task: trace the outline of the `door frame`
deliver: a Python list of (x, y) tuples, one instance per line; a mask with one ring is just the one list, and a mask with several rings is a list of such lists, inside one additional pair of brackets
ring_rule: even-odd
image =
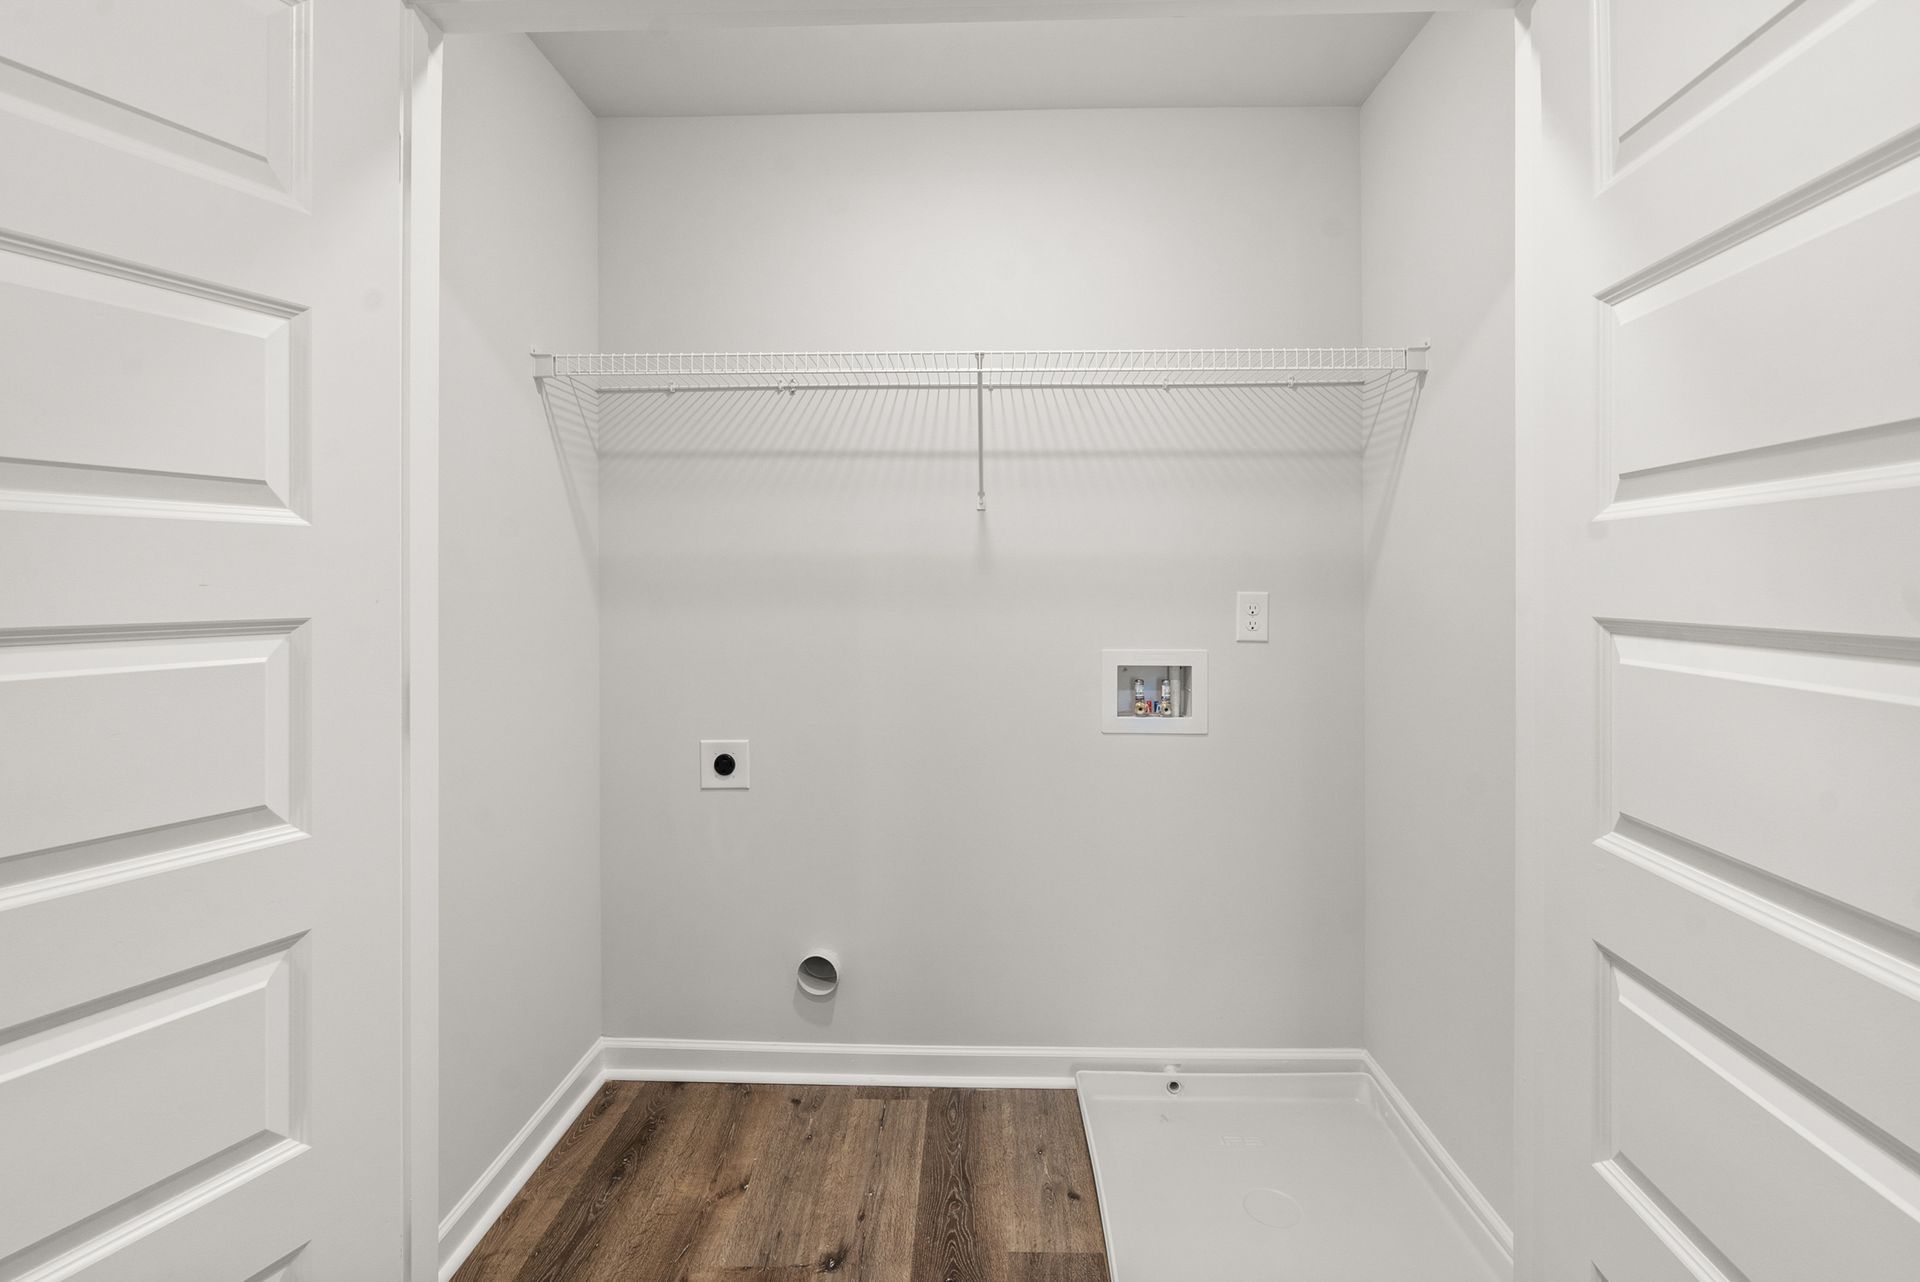
[(404, 1276), (411, 1282), (437, 1279), (439, 1271), (439, 922), (440, 822), (439, 683), (439, 470), (440, 202), (442, 171), (442, 31), (408, 3), (400, 7), (399, 57), (403, 110), (401, 126), (403, 237), (402, 321), (403, 543), (402, 586), (403, 1041), (406, 1227)]
[(1541, 850), (1542, 816), (1532, 799), (1538, 796), (1539, 677), (1548, 649), (1538, 604), (1553, 570), (1541, 552), (1548, 516), (1539, 506), (1548, 437), (1543, 325), (1550, 303), (1536, 267), (1552, 247), (1538, 216), (1537, 180), (1544, 145), (1542, 84), (1532, 30), (1534, 0), (1520, 0), (1515, 9), (1515, 399), (1515, 766), (1514, 897), (1515, 929), (1514, 1156), (1514, 1278), (1531, 1278), (1540, 1267), (1534, 1249), (1538, 1219), (1534, 1155), (1539, 1147), (1543, 1104), (1541, 1072), (1543, 1016), (1549, 995), (1539, 979), (1548, 958), (1545, 881), (1534, 853)]
[[(442, 44), (446, 33), (527, 34), (540, 31), (705, 26), (717, 21), (697, 0), (403, 0), (400, 60), (405, 108), (402, 126), (404, 236), (403, 353), (405, 459), (403, 532), (404, 933), (407, 1227), (408, 1282), (437, 1278), (439, 1263), (439, 629), (439, 289), (442, 138)], [(1531, 216), (1529, 171), (1538, 145), (1541, 103), (1529, 23), (1534, 0), (1260, 0), (1260, 12), (1349, 14), (1515, 9), (1519, 29), (1516, 44), (1516, 425), (1540, 420), (1539, 362), (1525, 317), (1540, 308), (1528, 256), (1539, 252)], [(1527, 753), (1518, 757), (1516, 866), (1515, 1193), (1515, 1277), (1525, 1277), (1532, 1208), (1529, 1173), (1533, 1140), (1535, 1039), (1526, 1016), (1538, 998), (1528, 978), (1544, 949), (1538, 879), (1528, 869)], [(1528, 560), (1532, 520), (1518, 485), (1516, 711), (1524, 744), (1532, 709), (1526, 677), (1539, 643), (1528, 628), (1527, 591), (1547, 570)], [(877, 23), (1005, 18), (1004, 6), (965, 0), (930, 11), (918, 0), (879, 0), (867, 17)], [(798, 0), (724, 18), (725, 25), (807, 25), (839, 7), (824, 0)], [(1193, 16), (1248, 7), (1215, 0), (1164, 0), (1148, 8)], [(1035, 5), (1027, 18), (1087, 16), (1083, 0)], [(1528, 433), (1517, 431), (1516, 480), (1529, 473)]]
[[(721, 27), (781, 27), (836, 23), (856, 7), (839, 0), (762, 0), (757, 5), (715, 4), (707, 0), (408, 0), (448, 33), (520, 33), (568, 31), (693, 30)], [(1030, 0), (1016, 9), (999, 0), (869, 0), (857, 8), (861, 24), (941, 23), (1072, 20), (1120, 15), (1195, 18), (1226, 16), (1334, 15), (1512, 9), (1516, 0)]]

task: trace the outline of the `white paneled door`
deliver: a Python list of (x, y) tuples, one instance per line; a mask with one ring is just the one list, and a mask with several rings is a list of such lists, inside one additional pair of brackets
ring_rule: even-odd
[(7, 0), (0, 8), (0, 1280), (380, 1282), (402, 1271), (400, 623), (400, 9), (394, 0)]
[(1523, 418), (1523, 919), (1545, 924), (1521, 983), (1532, 1088), (1522, 1122), (1533, 1204), (1522, 1212), (1520, 1276), (1528, 1282), (1896, 1282), (1920, 1278), (1920, 0), (1539, 0), (1529, 15), (1543, 101), (1533, 204), (1525, 215), (1533, 411)]

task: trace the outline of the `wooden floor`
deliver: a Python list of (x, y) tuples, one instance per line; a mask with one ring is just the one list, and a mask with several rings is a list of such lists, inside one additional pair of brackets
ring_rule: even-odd
[(1095, 1190), (1075, 1095), (1071, 1090), (976, 1090), (612, 1082), (603, 1087), (456, 1275), (456, 1282), (794, 1282), (823, 1276), (884, 1282), (1105, 1282), (1108, 1277)]

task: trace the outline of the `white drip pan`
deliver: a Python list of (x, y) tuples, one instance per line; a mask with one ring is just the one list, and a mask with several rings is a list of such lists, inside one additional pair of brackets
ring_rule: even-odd
[(1372, 1080), (1362, 1073), (1182, 1074), (1093, 1071), (1075, 1076), (1094, 1169), (1113, 1282), (1491, 1282), (1501, 1276), (1467, 1224), (1433, 1184), (1427, 1161), (1391, 1122)]

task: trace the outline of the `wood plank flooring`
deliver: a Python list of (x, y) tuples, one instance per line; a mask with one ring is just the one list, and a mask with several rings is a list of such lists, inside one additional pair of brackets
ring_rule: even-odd
[(826, 1277), (886, 1282), (1108, 1282), (1095, 1188), (1075, 1095), (1071, 1090), (981, 1090), (611, 1082), (602, 1087), (455, 1276), (455, 1282), (792, 1282)]

